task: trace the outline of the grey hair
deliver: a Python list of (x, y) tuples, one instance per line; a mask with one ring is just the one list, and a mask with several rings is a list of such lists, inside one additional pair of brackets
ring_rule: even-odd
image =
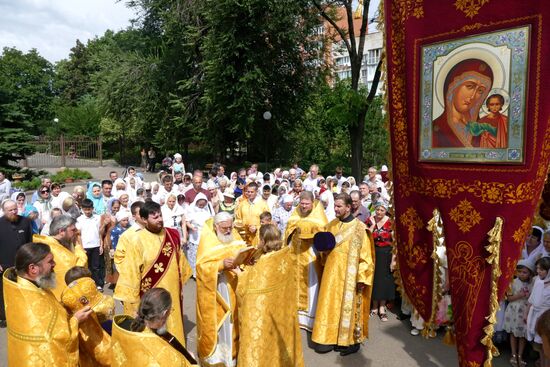
[(59, 234), (60, 231), (63, 230), (67, 229), (70, 225), (72, 225), (76, 223), (75, 219), (68, 215), (59, 215), (61, 216), (54, 217), (51, 222), (50, 227), (49, 233), (53, 236)]
[(16, 202), (10, 199), (6, 199), (1, 202), (1, 206), (2, 210), (4, 210), (6, 205), (6, 204), (10, 203), (11, 204), (16, 204)]
[(233, 216), (230, 214), (226, 212), (220, 212), (214, 216), (214, 224), (218, 224), (222, 222), (224, 222), (230, 220), (232, 221), (233, 220)]

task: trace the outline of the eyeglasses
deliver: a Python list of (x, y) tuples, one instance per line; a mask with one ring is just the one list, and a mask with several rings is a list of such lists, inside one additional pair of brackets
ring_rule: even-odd
[(44, 193), (48, 193), (51, 191), (47, 190), (42, 190), (39, 192)]

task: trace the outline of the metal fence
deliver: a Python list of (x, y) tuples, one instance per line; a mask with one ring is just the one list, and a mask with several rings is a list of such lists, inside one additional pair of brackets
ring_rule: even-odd
[(72, 167), (84, 167), (103, 166), (102, 147), (101, 138), (91, 138), (86, 136), (65, 138), (62, 134), (58, 139), (40, 136), (30, 143), (35, 146), (35, 153), (18, 162), (19, 166), (33, 168), (49, 168)]

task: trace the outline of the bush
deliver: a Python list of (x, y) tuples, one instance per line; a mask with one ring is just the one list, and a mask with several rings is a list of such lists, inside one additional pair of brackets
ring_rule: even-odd
[(41, 179), (37, 177), (34, 178), (30, 180), (25, 180), (21, 182), (14, 182), (13, 185), (16, 188), (21, 190), (22, 191), (26, 191), (35, 190), (39, 187), (41, 183)]
[(61, 183), (66, 181), (64, 180), (71, 178), (75, 180), (89, 179), (93, 178), (90, 172), (84, 170), (76, 169), (70, 169), (68, 168), (61, 171), (58, 171), (55, 175), (51, 176), (52, 182), (56, 182)]

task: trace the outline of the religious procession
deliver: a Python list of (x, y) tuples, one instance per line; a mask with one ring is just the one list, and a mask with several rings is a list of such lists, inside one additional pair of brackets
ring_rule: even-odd
[[(0, 337), (0, 362), (11, 366), (216, 366), (221, 367), (342, 365), (499, 367), (550, 366), (550, 108), (546, 76), (550, 75), (550, 5), (545, 1), (490, 0), (280, 1), (244, 0), (89, 2), (76, 0), (70, 5), (42, 1), (16, 2), (0, 14), (0, 42), (4, 47), (0, 59)], [(88, 28), (124, 9), (119, 25)], [(439, 350), (451, 345), (451, 357)]]

